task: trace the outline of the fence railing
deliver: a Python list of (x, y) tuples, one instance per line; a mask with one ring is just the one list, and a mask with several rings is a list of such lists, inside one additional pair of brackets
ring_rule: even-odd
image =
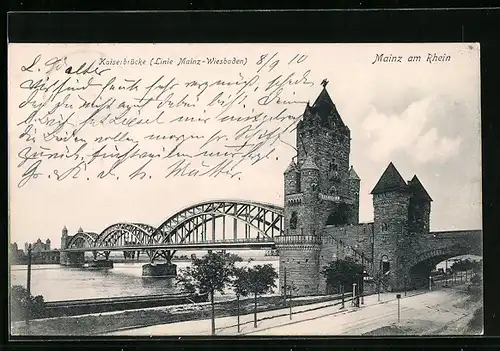
[(274, 240), (275, 244), (280, 245), (301, 244), (320, 245), (322, 242), (321, 237), (316, 236), (312, 235), (285, 235), (283, 236), (275, 237)]

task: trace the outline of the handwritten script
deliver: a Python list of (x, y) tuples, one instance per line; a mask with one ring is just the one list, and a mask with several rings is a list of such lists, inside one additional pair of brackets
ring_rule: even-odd
[(43, 178), (61, 182), (77, 179), (153, 179), (175, 177), (219, 177), (240, 178), (249, 167), (272, 160), (277, 146), (292, 135), (306, 103), (303, 92), (314, 86), (311, 67), (307, 65), (308, 57), (299, 52), (287, 55), (277, 52), (256, 52), (244, 57), (129, 57), (115, 58), (93, 53), (71, 53), (55, 57), (42, 53), (29, 57), (23, 57), (14, 69), (20, 83), (15, 85), (14, 91), (18, 98), (9, 118), (11, 139), (16, 139), (13, 155), (20, 177), (14, 180), (18, 187), (25, 187)]

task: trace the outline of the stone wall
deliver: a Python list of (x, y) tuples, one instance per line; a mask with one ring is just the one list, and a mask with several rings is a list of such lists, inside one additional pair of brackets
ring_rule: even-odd
[(349, 195), (354, 201), (354, 202), (351, 206), (350, 211), (350, 215), (349, 224), (358, 224), (359, 222), (359, 199), (360, 185), (360, 181), (356, 179), (350, 179), (349, 182)]
[[(298, 161), (299, 165), (304, 161), (307, 154), (312, 153), (315, 161), (320, 170), (320, 177), (319, 188), (322, 193), (328, 193), (332, 185), (336, 187), (338, 194), (342, 196), (349, 196), (349, 184), (348, 186), (349, 172), (350, 136), (348, 132), (339, 129), (333, 130), (319, 126), (306, 126), (303, 124), (299, 124), (297, 131)], [(338, 180), (333, 181), (328, 179), (331, 162), (337, 164)]]
[[(351, 256), (361, 264), (361, 260), (350, 248), (364, 254), (367, 261), (372, 261), (372, 253), (373, 223), (363, 223), (357, 225), (335, 226), (326, 226), (322, 233), (322, 245), (319, 260), (320, 258), (319, 267), (320, 271), (332, 261), (339, 259), (344, 259)], [(326, 280), (321, 274), (320, 278), (319, 293), (326, 293)]]
[(397, 267), (399, 263), (398, 258), (401, 247), (398, 247), (398, 243), (402, 244), (401, 240), (406, 237), (407, 232), (407, 228), (409, 196), (405, 193), (393, 192), (373, 195), (374, 215), (374, 259), (377, 263), (381, 260), (383, 255), (387, 255), (392, 269)]
[[(313, 235), (318, 234), (320, 226), (317, 220), (317, 215), (320, 211), (318, 204), (319, 200), (318, 196), (319, 192), (317, 187), (318, 177), (318, 171), (310, 169), (302, 169), (301, 174), (302, 180), (301, 180), (303, 199), (302, 198), (301, 215), (302, 221), (298, 222), (298, 229), (303, 228), (303, 233), (300, 231), (300, 235)], [(313, 187), (315, 183), (316, 188)]]
[(419, 199), (412, 196), (410, 199), (408, 213), (409, 231), (412, 235), (425, 234), (429, 232), (430, 228), (430, 217), (431, 205), (430, 201)]
[(314, 295), (318, 293), (318, 286), (320, 278), (319, 273), (319, 263), (320, 245), (308, 243), (308, 240), (304, 240), (304, 243), (290, 244), (283, 243), (277, 245), (279, 252), (280, 261), (279, 268), (279, 290), (281, 294), (283, 291), (285, 276), (285, 268), (286, 270), (286, 277), (287, 285), (292, 284), (298, 289), (292, 293), (297, 296)]
[(295, 170), (291, 170), (291, 171), (284, 173), (284, 194), (286, 195), (298, 193), (300, 192), (300, 186), (299, 188), (300, 179), (299, 181), (300, 176), (299, 172)]

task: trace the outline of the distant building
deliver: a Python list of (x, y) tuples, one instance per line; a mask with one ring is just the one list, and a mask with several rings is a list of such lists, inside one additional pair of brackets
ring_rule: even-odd
[(24, 259), (25, 254), (24, 254), (23, 250), (19, 250), (18, 247), (17, 243), (16, 242), (12, 244), (10, 244), (10, 255), (12, 263), (16, 264)]
[[(46, 251), (50, 251), (51, 249), (51, 243), (50, 239), (47, 239), (45, 243), (42, 242), (40, 238), (39, 237), (35, 243), (32, 243), (32, 253), (35, 254)], [(27, 253), (29, 245), (28, 243), (25, 243), (25, 253)]]

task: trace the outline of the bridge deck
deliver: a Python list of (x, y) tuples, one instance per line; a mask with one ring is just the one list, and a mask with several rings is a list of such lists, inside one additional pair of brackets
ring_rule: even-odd
[(272, 248), (276, 245), (273, 238), (263, 238), (258, 240), (245, 239), (233, 240), (226, 240), (208, 241), (193, 243), (163, 243), (140, 245), (111, 246), (107, 247), (93, 247), (69, 248), (61, 251), (70, 252), (95, 251), (125, 251), (156, 250), (167, 249), (165, 250), (186, 249), (196, 250), (213, 249), (249, 249)]

